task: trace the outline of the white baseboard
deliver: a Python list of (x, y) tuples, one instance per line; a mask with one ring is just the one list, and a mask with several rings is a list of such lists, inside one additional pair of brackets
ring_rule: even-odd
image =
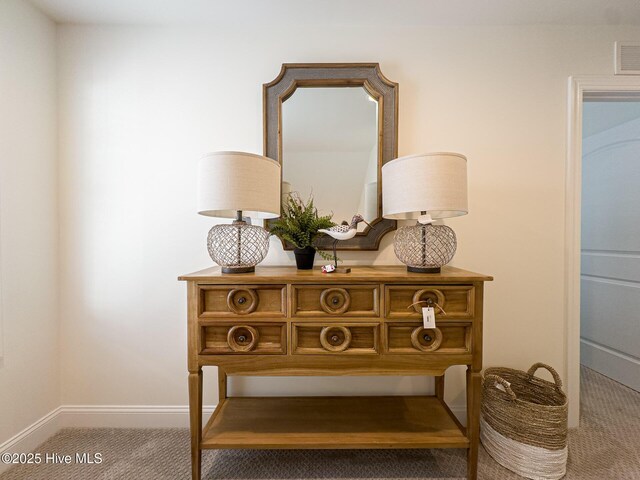
[(467, 416), (466, 418), (467, 411), (466, 406), (464, 405), (449, 405), (449, 408), (453, 414), (463, 426), (467, 426), (466, 425)]
[(583, 365), (604, 375), (637, 391), (640, 391), (640, 359), (596, 343), (584, 338), (581, 338), (580, 360)]
[[(116, 405), (65, 405), (60, 408), (61, 422), (61, 428), (189, 428), (189, 413), (188, 406), (164, 406), (132, 405), (128, 406)], [(214, 411), (216, 405), (203, 407), (203, 421), (208, 420), (208, 416)]]
[[(53, 435), (61, 428), (59, 424), (61, 407), (58, 407), (0, 445), (0, 456), (4, 453), (24, 453), (31, 452)], [(0, 462), (0, 473), (8, 469), (11, 465)]]
[[(59, 408), (60, 428), (189, 428), (188, 406), (156, 406), (134, 405), (130, 406), (110, 405), (66, 405)], [(449, 408), (462, 424), (466, 425), (466, 405), (454, 405)], [(203, 406), (203, 425), (215, 409), (215, 405)]]
[[(53, 410), (17, 434), (0, 445), (0, 455), (4, 453), (27, 453), (32, 451), (47, 440), (62, 428), (188, 428), (189, 424), (188, 406), (161, 406), (79, 405), (63, 405)], [(204, 406), (203, 411), (203, 423), (207, 421), (216, 406)], [(0, 474), (11, 466), (0, 462)]]
[[(5, 452), (14, 453), (26, 453), (32, 451), (52, 436), (62, 428), (188, 428), (189, 424), (188, 406), (114, 405), (63, 405), (53, 410), (16, 435), (0, 445), (0, 455)], [(454, 405), (449, 407), (462, 425), (466, 425), (466, 407), (462, 405)], [(203, 406), (203, 425), (206, 421), (215, 408), (215, 405)], [(0, 462), (0, 474), (10, 467)]]

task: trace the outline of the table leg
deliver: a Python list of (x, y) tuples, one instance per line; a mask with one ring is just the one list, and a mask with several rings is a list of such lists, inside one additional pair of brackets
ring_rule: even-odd
[(227, 375), (225, 371), (220, 367), (218, 367), (218, 384), (219, 398), (219, 402), (227, 398), (227, 385), (228, 387), (227, 379)]
[(436, 397), (442, 401), (444, 401), (445, 378), (444, 374), (443, 375), (435, 377), (435, 391)]
[(202, 429), (202, 388), (203, 382), (202, 369), (198, 367), (197, 371), (189, 373), (189, 402), (190, 422), (191, 444), (192, 480), (201, 480), (201, 451)]
[(467, 476), (468, 480), (476, 480), (477, 478), (479, 439), (479, 428), (481, 389), (481, 376), (480, 372), (474, 372), (471, 366), (468, 366), (466, 374), (467, 398), (467, 436), (470, 442), (468, 452), (468, 472)]

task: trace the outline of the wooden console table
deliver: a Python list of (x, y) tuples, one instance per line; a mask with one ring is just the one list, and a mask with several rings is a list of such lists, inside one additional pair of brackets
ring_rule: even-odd
[[(409, 274), (403, 266), (383, 267), (353, 267), (351, 274), (322, 274), (319, 270), (299, 271), (292, 267), (258, 267), (255, 273), (223, 275), (218, 267), (179, 277), (188, 284), (188, 354), (192, 471), (192, 479), (201, 480), (201, 449), (302, 449), (463, 448), (468, 450), (468, 479), (477, 479), (482, 342), (483, 285), (491, 277), (445, 266), (440, 274)], [(227, 375), (283, 376), (288, 375), (427, 375), (436, 377), (435, 396), (326, 397), (227, 397)], [(467, 429), (460, 424), (444, 401), (444, 372), (451, 365), (467, 365)], [(203, 430), (202, 425), (202, 366), (218, 365), (219, 404)], [(436, 329), (423, 329), (421, 306), (436, 305)]]

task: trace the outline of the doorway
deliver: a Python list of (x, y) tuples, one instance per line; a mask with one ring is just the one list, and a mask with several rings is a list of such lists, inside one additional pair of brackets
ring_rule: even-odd
[[(640, 100), (640, 76), (632, 75), (611, 76), (582, 76), (569, 78), (568, 127), (568, 141), (566, 171), (565, 227), (565, 304), (566, 334), (566, 366), (565, 375), (569, 404), (569, 427), (579, 426), (580, 392), (581, 332), (581, 291), (583, 276), (581, 271), (583, 256), (581, 240), (583, 212), (586, 217), (589, 213), (582, 203), (583, 171), (583, 110), (592, 108), (590, 102), (632, 102)], [(635, 289), (635, 281), (625, 280), (635, 278), (626, 271), (612, 270), (611, 261), (627, 267), (633, 263), (624, 260), (640, 256), (633, 246), (615, 247), (613, 243), (600, 243), (604, 248), (595, 248), (593, 243), (585, 245), (585, 275), (591, 279), (601, 277), (601, 282)], [(584, 304), (584, 309), (592, 309), (586, 314), (594, 317), (598, 331), (587, 326), (584, 333), (585, 343), (598, 344), (600, 353), (603, 344), (610, 351), (622, 356), (616, 349), (630, 351), (632, 355), (622, 352), (625, 357), (636, 357), (637, 351), (623, 343), (613, 347), (607, 346), (617, 340), (606, 337), (610, 333), (607, 327), (611, 326), (609, 320), (619, 308), (611, 298), (597, 298), (584, 301), (595, 303)], [(603, 231), (610, 227), (609, 220), (594, 222), (595, 215), (588, 220), (594, 228), (603, 227)], [(636, 331), (640, 331), (640, 317), (635, 313), (634, 320), (621, 320), (617, 323), (636, 325)], [(630, 219), (629, 213), (633, 207), (625, 203), (623, 211), (616, 214)], [(584, 360), (591, 361), (592, 352), (586, 352)], [(623, 141), (611, 149), (622, 148)], [(636, 157), (640, 162), (640, 147), (636, 146), (639, 153)], [(615, 257), (625, 257), (621, 260), (610, 260)], [(610, 229), (610, 238), (616, 238)], [(606, 330), (605, 338), (599, 335)], [(626, 334), (630, 335), (631, 331), (627, 329)]]
[(580, 364), (640, 392), (640, 95), (632, 92), (623, 95), (599, 94), (585, 94), (582, 121), (582, 169), (580, 315)]

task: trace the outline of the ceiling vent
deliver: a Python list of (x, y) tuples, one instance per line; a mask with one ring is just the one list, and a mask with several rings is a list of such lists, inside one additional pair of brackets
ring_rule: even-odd
[(640, 42), (619, 42), (615, 42), (615, 75), (640, 75)]

